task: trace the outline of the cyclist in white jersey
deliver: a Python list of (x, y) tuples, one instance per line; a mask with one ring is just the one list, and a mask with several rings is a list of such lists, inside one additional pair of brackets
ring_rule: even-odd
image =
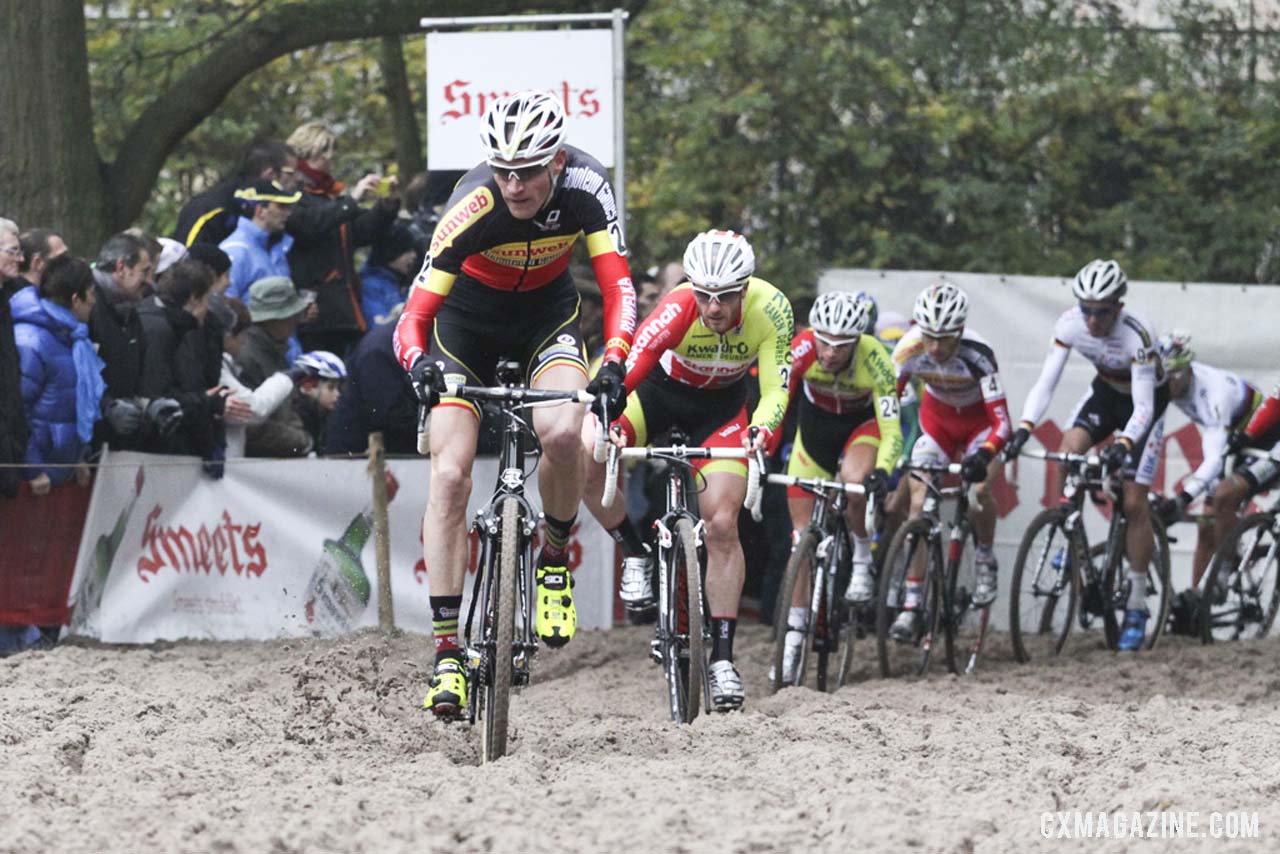
[(1202, 462), (1194, 472), (1183, 480), (1178, 495), (1160, 499), (1154, 505), (1157, 513), (1168, 526), (1180, 519), (1189, 504), (1199, 495), (1206, 494), (1205, 512), (1200, 522), (1193, 562), (1192, 586), (1198, 586), (1217, 545), (1212, 495), (1221, 479), (1228, 454), (1228, 440), (1231, 433), (1245, 428), (1264, 398), (1260, 390), (1235, 374), (1196, 361), (1189, 333), (1174, 331), (1159, 340), (1158, 350), (1168, 382), (1171, 403), (1179, 408), (1201, 431)]
[(1028, 396), (1019, 425), (1008, 445), (1008, 457), (1016, 456), (1047, 409), (1072, 348), (1094, 365), (1098, 374), (1073, 411), (1061, 445), (1064, 452), (1083, 453), (1118, 431), (1117, 441), (1101, 452), (1110, 465), (1124, 468), (1124, 510), (1129, 521), (1126, 548), (1130, 570), (1125, 620), (1118, 647), (1127, 652), (1141, 648), (1149, 613), (1146, 605), (1148, 568), (1154, 549), (1147, 493), (1158, 465), (1163, 431), (1163, 414), (1169, 400), (1156, 346), (1156, 333), (1148, 321), (1123, 307), (1128, 279), (1116, 261), (1097, 259), (1081, 268), (1072, 287), (1079, 304), (1063, 313), (1055, 324), (1054, 339), (1040, 376)]

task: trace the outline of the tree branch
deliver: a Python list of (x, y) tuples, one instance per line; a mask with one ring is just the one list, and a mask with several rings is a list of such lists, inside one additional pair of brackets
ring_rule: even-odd
[(595, 11), (613, 5), (599, 0), (439, 0), (428, 5), (421, 0), (367, 0), (353, 5), (347, 0), (305, 0), (273, 7), (271, 11), (228, 33), (226, 38), (148, 106), (126, 132), (114, 162), (105, 167), (109, 225), (114, 229), (126, 227), (139, 215), (169, 154), (185, 135), (216, 110), (236, 84), (257, 69), (282, 55), (326, 43), (417, 32), (420, 17), (495, 13)]

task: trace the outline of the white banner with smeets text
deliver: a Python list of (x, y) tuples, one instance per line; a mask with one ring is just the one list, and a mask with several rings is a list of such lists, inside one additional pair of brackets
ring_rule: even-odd
[(482, 118), (491, 103), (506, 94), (532, 89), (546, 91), (562, 101), (566, 115), (567, 143), (589, 152), (606, 167), (615, 166), (616, 154), (613, 149), (614, 118), (613, 57), (612, 33), (607, 28), (545, 31), (429, 33), (426, 37), (427, 75), (427, 127), (428, 169), (433, 170), (469, 170), (484, 160), (479, 145)]
[[(86, 521), (70, 595), (72, 632), (110, 642), (138, 643), (185, 638), (233, 640), (334, 634), (378, 625), (378, 587), (371, 519), (371, 482), (364, 460), (257, 460), (227, 465), (224, 478), (212, 480), (189, 458), (111, 452), (99, 474)], [(397, 628), (431, 633), (431, 617), (420, 530), (430, 477), (427, 460), (390, 460), (387, 465), (395, 481), (388, 510), (394, 614)], [(606, 627), (612, 624), (614, 597), (614, 543), (597, 524), (577, 524), (571, 541), (570, 568), (576, 572), (574, 593), (581, 627)], [(468, 518), (488, 500), (498, 472), (495, 459), (477, 461)], [(468, 599), (475, 577), (475, 534), (466, 582)], [(536, 475), (527, 486), (533, 504), (538, 507)]]

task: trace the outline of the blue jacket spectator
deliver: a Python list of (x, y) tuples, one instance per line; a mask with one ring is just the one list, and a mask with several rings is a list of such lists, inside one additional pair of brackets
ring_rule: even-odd
[(230, 273), (231, 283), (227, 295), (246, 301), (249, 287), (260, 279), (276, 276), (289, 277), (288, 253), (293, 245), (293, 238), (285, 233), (285, 223), (301, 193), (285, 191), (277, 182), (259, 179), (235, 193), (244, 209), (233, 233), (218, 245), (232, 261)]
[(372, 327), (394, 322), (405, 302), (407, 290), (420, 263), (413, 233), (405, 225), (395, 224), (381, 238), (374, 242), (368, 260), (361, 270), (361, 306), (364, 316)]
[(82, 460), (98, 419), (105, 386), (102, 377), (103, 363), (90, 343), (87, 322), (95, 300), (94, 276), (85, 261), (63, 256), (50, 262), (38, 294), (34, 286), (19, 291), (11, 301), (22, 375), (22, 393), (30, 431), (26, 455), (29, 480), (55, 484), (67, 481), (74, 474), (71, 468), (45, 468), (45, 463), (74, 464)]
[(323, 453), (335, 455), (366, 452), (369, 432), (379, 431), (383, 433), (386, 450), (394, 454), (414, 454), (417, 447), (417, 402), (405, 372), (396, 359), (392, 344), (395, 324), (386, 324), (375, 328), (365, 335), (346, 362), (347, 383), (335, 408), (329, 416)]

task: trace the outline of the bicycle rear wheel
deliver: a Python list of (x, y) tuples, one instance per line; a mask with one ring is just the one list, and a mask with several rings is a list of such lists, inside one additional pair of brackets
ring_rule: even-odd
[(1203, 643), (1258, 638), (1268, 633), (1280, 608), (1280, 585), (1277, 581), (1280, 546), (1273, 515), (1269, 513), (1255, 513), (1243, 519), (1219, 547), (1203, 580), (1200, 625)]
[[(1149, 615), (1143, 649), (1150, 650), (1155, 647), (1163, 633), (1171, 605), (1172, 597), (1170, 577), (1171, 563), (1167, 535), (1164, 526), (1152, 520), (1153, 546), (1152, 558), (1148, 568), (1147, 604)], [(1129, 565), (1125, 544), (1121, 543), (1120, 554), (1107, 561), (1107, 573), (1104, 579), (1104, 589), (1108, 591), (1112, 606), (1112, 621), (1107, 622), (1109, 648), (1116, 648), (1124, 618), (1131, 583), (1129, 579)], [(1105, 560), (1105, 543), (1091, 548), (1090, 556), (1095, 560)]]
[(671, 563), (669, 567), (668, 600), (663, 606), (670, 609), (672, 637), (668, 644), (665, 666), (671, 715), (675, 722), (690, 723), (697, 717), (705, 685), (706, 665), (704, 635), (705, 627), (701, 571), (693, 525), (689, 519), (683, 518), (676, 521)]
[[(876, 622), (877, 632), (877, 650), (881, 676), (887, 678), (923, 674), (928, 668), (941, 599), (937, 581), (942, 572), (936, 568), (942, 563), (939, 548), (930, 539), (931, 523), (925, 519), (915, 519), (901, 526), (895, 535), (884, 562), (878, 594)], [(908, 569), (921, 563), (923, 589), (915, 631), (910, 642), (893, 640), (890, 628), (905, 605)]]
[(487, 591), (491, 601), (485, 603), (487, 628), (485, 634), (493, 639), (492, 649), (485, 648), (491, 659), (483, 688), (480, 712), (482, 739), (482, 761), (486, 763), (504, 756), (507, 749), (510, 693), (513, 668), (513, 646), (517, 575), (519, 571), (521, 507), (516, 498), (504, 498), (501, 505), (500, 553), (490, 569), (494, 574)]
[(1026, 530), (1020, 544), (1010, 582), (1010, 634), (1015, 657), (1023, 663), (1036, 659), (1054, 657), (1060, 653), (1071, 630), (1078, 599), (1080, 552), (1079, 541), (1064, 528), (1068, 513), (1066, 508), (1049, 508), (1037, 515)]
[(808, 592), (813, 584), (816, 548), (819, 534), (811, 527), (807, 527), (794, 546), (779, 588), (776, 627), (770, 685), (771, 694), (783, 687), (797, 687), (803, 684), (808, 651), (813, 634), (814, 622), (807, 606), (812, 597), (806, 594), (806, 621), (804, 626), (794, 628), (803, 633), (804, 637), (792, 679), (784, 679), (784, 664), (787, 635), (792, 628), (789, 621), (790, 608), (797, 585)]

